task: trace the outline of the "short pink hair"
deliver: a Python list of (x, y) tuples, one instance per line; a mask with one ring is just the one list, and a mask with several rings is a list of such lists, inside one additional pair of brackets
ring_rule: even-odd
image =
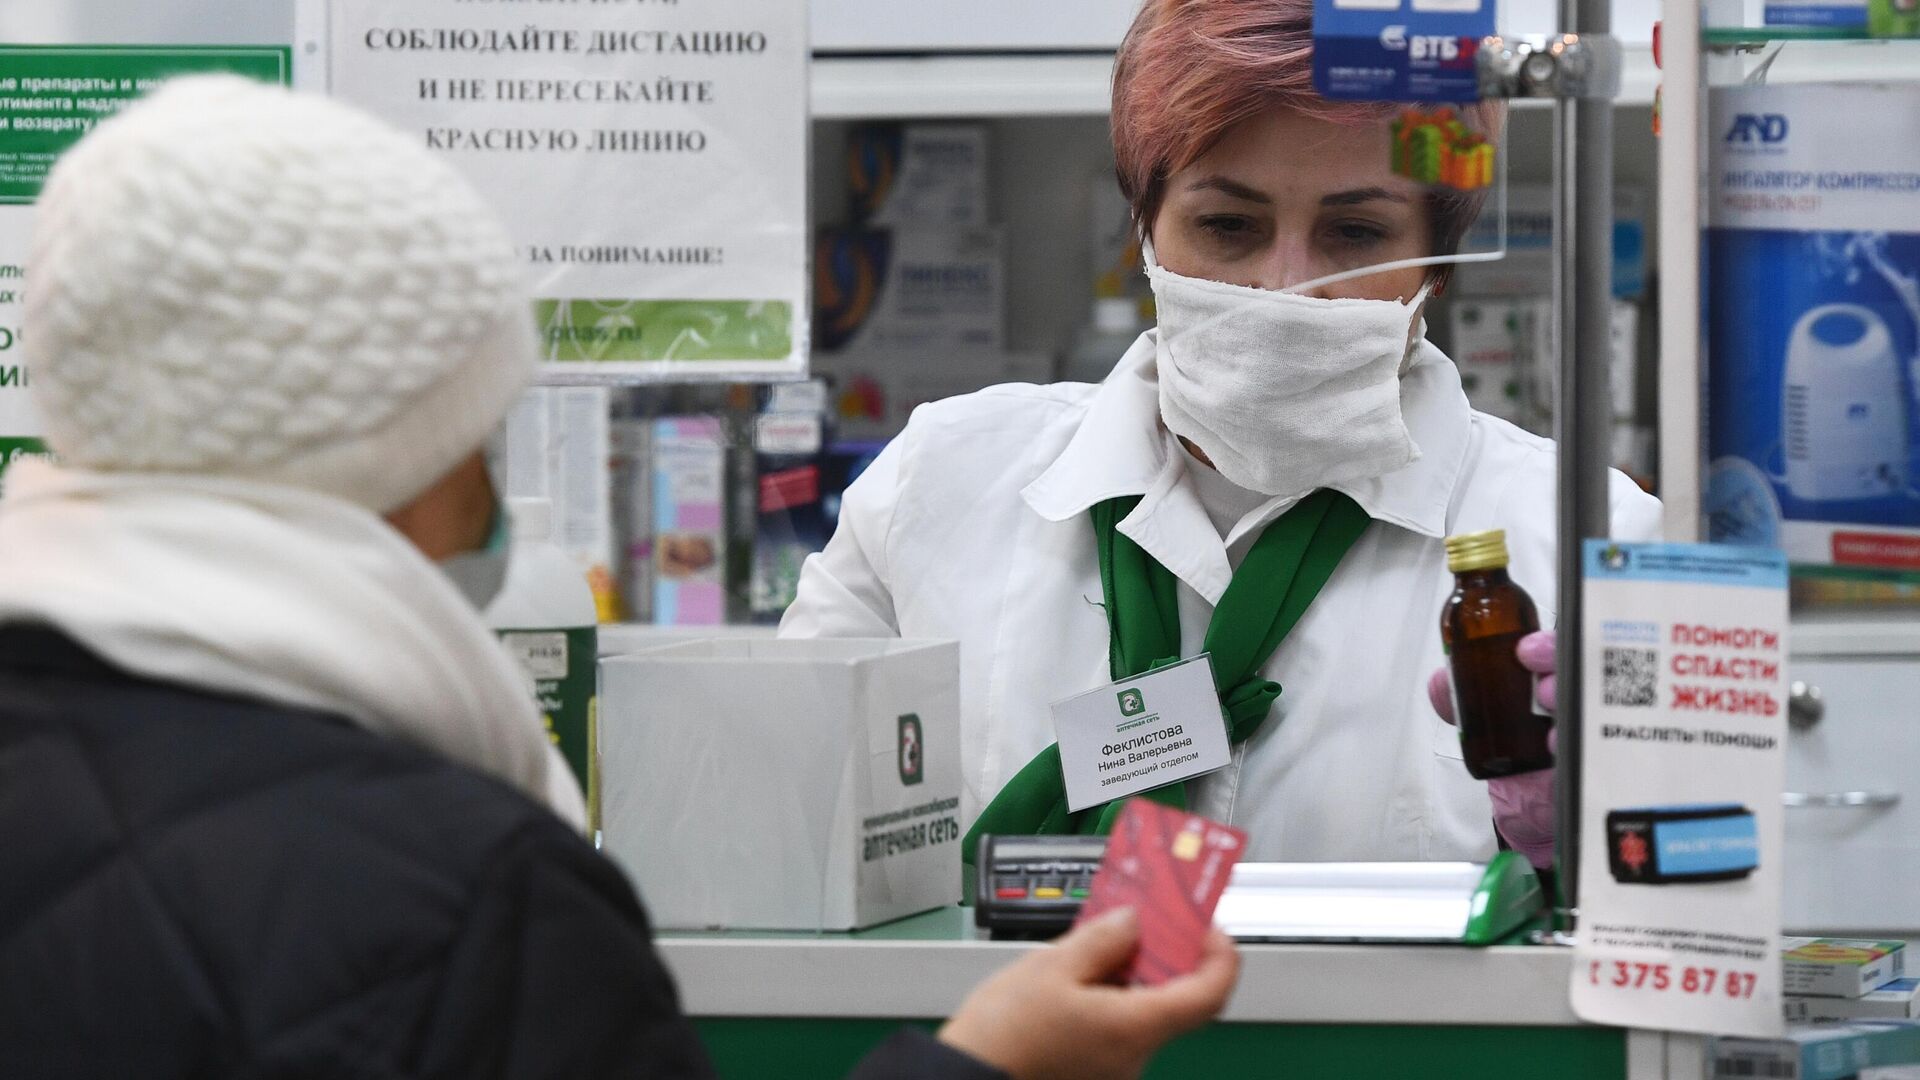
[[(1330, 101), (1315, 92), (1312, 76), (1312, 0), (1146, 0), (1117, 54), (1113, 78), (1111, 130), (1120, 187), (1131, 205), (1135, 226), (1146, 235), (1163, 199), (1168, 178), (1204, 155), (1235, 125), (1268, 109), (1285, 108), (1338, 123), (1359, 124), (1383, 122), (1407, 106), (1393, 103)], [(1480, 209), (1485, 194), (1433, 194), (1429, 207), (1435, 255), (1453, 252)], [(1465, 125), (1490, 136), (1498, 132), (1505, 118), (1504, 102), (1481, 102), (1458, 110)]]

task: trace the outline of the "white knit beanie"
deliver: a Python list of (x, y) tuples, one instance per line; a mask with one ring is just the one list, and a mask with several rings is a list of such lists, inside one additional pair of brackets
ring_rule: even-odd
[(507, 231), (469, 183), (412, 139), (340, 103), (221, 75), (175, 80), (85, 137), (57, 163), (39, 200), (22, 339), (30, 350), (34, 394), (51, 447), (65, 465), (101, 471), (214, 475), (280, 483), (333, 494), (380, 514), (405, 505), (483, 445), (531, 374), (536, 354), (528, 301)]

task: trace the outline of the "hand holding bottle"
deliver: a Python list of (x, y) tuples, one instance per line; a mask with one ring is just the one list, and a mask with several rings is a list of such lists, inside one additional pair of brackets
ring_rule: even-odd
[[(1509, 845), (1540, 869), (1552, 866), (1556, 823), (1552, 770), (1543, 770), (1488, 780), (1496, 826)], [(1521, 639), (1516, 650), (1517, 659), (1529, 671), (1539, 676), (1535, 692), (1540, 707), (1552, 713), (1556, 704), (1556, 634), (1550, 630), (1535, 632)], [(1449, 724), (1455, 723), (1448, 670), (1444, 666), (1433, 673), (1428, 684), (1428, 697), (1438, 715)], [(1549, 747), (1556, 742), (1549, 733)]]

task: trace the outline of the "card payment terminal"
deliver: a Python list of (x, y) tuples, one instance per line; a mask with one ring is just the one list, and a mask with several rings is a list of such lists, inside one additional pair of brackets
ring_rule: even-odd
[(1106, 848), (1105, 836), (1071, 836), (986, 835), (981, 838), (975, 864), (975, 920), (978, 927), (990, 931), (992, 938), (1051, 938), (1069, 929), (1088, 891)]

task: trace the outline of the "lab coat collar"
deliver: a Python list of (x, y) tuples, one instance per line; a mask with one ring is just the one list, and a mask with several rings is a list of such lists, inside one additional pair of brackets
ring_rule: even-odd
[[(1063, 521), (1087, 512), (1094, 504), (1122, 495), (1143, 495), (1142, 505), (1120, 525), (1121, 531), (1139, 541), (1134, 529), (1166, 500), (1205, 517), (1197, 501), (1179, 480), (1183, 468), (1176, 439), (1160, 422), (1155, 355), (1155, 330), (1143, 333), (1096, 391), (1072, 438), (1057, 459), (1021, 492), (1028, 505), (1049, 521)], [(1466, 461), (1472, 416), (1454, 365), (1439, 349), (1423, 339), (1416, 349), (1413, 366), (1401, 380), (1403, 416), (1420, 455), (1413, 462), (1381, 476), (1333, 485), (1354, 500), (1373, 518), (1434, 538), (1445, 537), (1448, 508)], [(1254, 516), (1269, 520), (1297, 500), (1280, 496)], [(1174, 565), (1167, 568), (1192, 581)]]
[(1093, 395), (1068, 444), (1051, 465), (1023, 489), (1022, 496), (1035, 511), (1050, 521), (1063, 521), (1087, 512), (1092, 506), (1115, 497), (1146, 494), (1167, 471), (1172, 459), (1168, 434), (1159, 421), (1155, 362), (1155, 332), (1150, 329), (1137, 338)]

